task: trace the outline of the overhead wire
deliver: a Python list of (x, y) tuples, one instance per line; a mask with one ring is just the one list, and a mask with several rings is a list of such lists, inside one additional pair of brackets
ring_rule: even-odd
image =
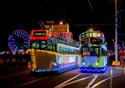
[(92, 5), (90, 1), (91, 0), (88, 0), (88, 3), (92, 11), (94, 12), (93, 6)]
[[(60, 14), (64, 17), (66, 18), (71, 22), (73, 22), (69, 17), (64, 14), (66, 13), (64, 13), (58, 8), (48, 0), (44, 0), (45, 4), (46, 3), (59, 12), (58, 14)], [(63, 18), (62, 19), (63, 21)]]

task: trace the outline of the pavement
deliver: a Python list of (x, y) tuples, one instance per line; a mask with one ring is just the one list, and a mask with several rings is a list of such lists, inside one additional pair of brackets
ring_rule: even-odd
[(0, 76), (3, 76), (17, 73), (22, 72), (28, 70), (27, 65), (22, 64), (10, 63), (4, 63), (0, 64)]

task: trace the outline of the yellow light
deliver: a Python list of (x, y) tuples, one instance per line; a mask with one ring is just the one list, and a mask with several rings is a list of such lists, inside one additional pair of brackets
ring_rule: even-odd
[(63, 21), (59, 21), (61, 22), (58, 24), (62, 25), (63, 23)]
[(96, 61), (96, 65), (99, 65), (98, 61), (97, 63)]
[(91, 28), (88, 30), (91, 32), (94, 30)]
[[(62, 57), (64, 62), (62, 63), (66, 64), (65, 60), (67, 59), (64, 59), (68, 56), (72, 56), (75, 57), (73, 56), (80, 58), (80, 55), (78, 54), (61, 54), (57, 52), (50, 51), (44, 50), (34, 49), (30, 49), (28, 50), (32, 56), (31, 57), (31, 64), (30, 62), (28, 66), (30, 70), (31, 69), (38, 69), (39, 68), (39, 64), (37, 63), (38, 59), (42, 59), (37, 57), (41, 57), (42, 55), (42, 58), (46, 58), (44, 57), (51, 58), (56, 58), (56, 56)], [(52, 64), (56, 66), (56, 63)], [(51, 70), (51, 65), (49, 67)], [(60, 43), (60, 45), (61, 45), (61, 44)]]

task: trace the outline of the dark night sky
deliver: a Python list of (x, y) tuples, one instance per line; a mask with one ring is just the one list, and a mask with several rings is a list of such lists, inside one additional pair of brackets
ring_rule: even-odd
[[(88, 29), (86, 28), (92, 27), (92, 26), (84, 25), (80, 25), (83, 24), (114, 24), (114, 12), (115, 14), (114, 7), (114, 1), (116, 0), (89, 0), (91, 3), (92, 9), (90, 6), (88, 2), (88, 0), (48, 0), (34, 1), (34, 2), (30, 0), (31, 1), (18, 1), (2, 2), (0, 7), (1, 15), (0, 17), (1, 19), (0, 40), (0, 48), (3, 47), (7, 47), (7, 39), (10, 34), (15, 30), (19, 28), (21, 28), (29, 32), (34, 28), (38, 28), (39, 25), (35, 23), (38, 21), (53, 20), (62, 20), (62, 19), (67, 22), (69, 22), (70, 27), (70, 31), (72, 31), (76, 40), (78, 40), (78, 35), (86, 30)], [(114, 26), (112, 25), (107, 25), (101, 26), (97, 25), (99, 26), (93, 26), (94, 28), (100, 30), (105, 33), (106, 33), (106, 37), (107, 41), (110, 41), (113, 37), (114, 39)], [(125, 12), (123, 11), (118, 15), (122, 18), (118, 18), (121, 19), (119, 22), (121, 21), (121, 24), (119, 28), (119, 33), (125, 34), (124, 30), (125, 28), (124, 24), (125, 22)], [(123, 0), (121, 0), (120, 9), (119, 7), (120, 11), (125, 10), (123, 6), (124, 4)], [(118, 37), (121, 38), (121, 37), (122, 36)]]

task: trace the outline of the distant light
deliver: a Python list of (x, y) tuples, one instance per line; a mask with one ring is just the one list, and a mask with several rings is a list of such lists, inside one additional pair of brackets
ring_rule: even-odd
[(89, 31), (93, 31), (92, 27), (91, 29), (90, 27)]
[(63, 23), (63, 21), (59, 21), (61, 22), (58, 24), (62, 25)]

